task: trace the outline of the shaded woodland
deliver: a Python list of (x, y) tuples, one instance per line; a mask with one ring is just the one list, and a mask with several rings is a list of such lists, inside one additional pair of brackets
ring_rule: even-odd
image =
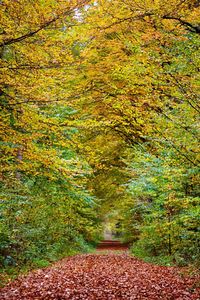
[(1, 111), (0, 130), (1, 163), (0, 174), (0, 265), (3, 272), (15, 272), (27, 267), (44, 266), (65, 256), (80, 252), (88, 252), (102, 238), (103, 224), (107, 219), (122, 241), (131, 243), (131, 251), (136, 256), (159, 264), (199, 265), (200, 253), (199, 217), (200, 213), (199, 165), (200, 61), (200, 2), (196, 0), (143, 0), (108, 0), (96, 1), (78, 0), (66, 1), (58, 0), (16, 1), (2, 0), (0, 4), (0, 107)]

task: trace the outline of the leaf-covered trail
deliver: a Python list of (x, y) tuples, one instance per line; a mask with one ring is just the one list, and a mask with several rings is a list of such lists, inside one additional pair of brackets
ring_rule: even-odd
[(175, 268), (158, 266), (143, 262), (124, 253), (120, 254), (111, 253), (106, 255), (100, 254), (79, 255), (65, 259), (48, 268), (35, 271), (26, 276), (22, 277), (0, 290), (0, 300), (18, 300), (22, 299), (26, 300), (53, 299), (59, 300), (63, 299), (96, 300), (127, 299), (161, 299), (165, 300), (170, 299), (188, 300), (195, 299), (200, 299), (200, 291), (198, 287), (197, 279), (180, 276)]

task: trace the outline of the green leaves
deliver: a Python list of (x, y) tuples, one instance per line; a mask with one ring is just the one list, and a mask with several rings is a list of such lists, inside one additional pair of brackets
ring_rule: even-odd
[(120, 1), (104, 1), (86, 6), (88, 1), (37, 1), (27, 1), (23, 0), (12, 2), (5, 0), (1, 14), (1, 65), (2, 79), (0, 93), (2, 113), (0, 135), (2, 155), (0, 176), (2, 180), (2, 231), (6, 231), (5, 244), (18, 244), (7, 251), (19, 258), (24, 249), (30, 259), (32, 253), (37, 258), (53, 245), (54, 253), (59, 252), (66, 241), (80, 247), (87, 241), (95, 240), (100, 231), (99, 220), (108, 215), (114, 225), (120, 220), (124, 237), (131, 241), (141, 239), (143, 244), (147, 243), (151, 253), (162, 253), (165, 248), (174, 253), (189, 245), (191, 240), (197, 240), (197, 204), (191, 202), (199, 196), (198, 173), (199, 155), (198, 151), (199, 109), (199, 39), (198, 30), (199, 10), (190, 2), (171, 1)]
[[(128, 170), (134, 173), (133, 178), (128, 185), (128, 190), (132, 197), (132, 201), (126, 202), (121, 206), (121, 213), (123, 217), (121, 221), (124, 234), (124, 238), (135, 242), (133, 249), (137, 253), (141, 247), (145, 248), (143, 256), (166, 255), (170, 255), (176, 259), (179, 264), (179, 259), (186, 264), (190, 261), (196, 261), (199, 254), (197, 250), (199, 242), (199, 191), (194, 198), (194, 193), (197, 191), (195, 186), (191, 186), (193, 180), (198, 176), (194, 168), (188, 169), (185, 165), (180, 166), (174, 155), (169, 151), (159, 152), (159, 157), (141, 150), (135, 147), (133, 154), (129, 156), (129, 160), (127, 160)], [(187, 248), (190, 247), (190, 254), (188, 254)]]

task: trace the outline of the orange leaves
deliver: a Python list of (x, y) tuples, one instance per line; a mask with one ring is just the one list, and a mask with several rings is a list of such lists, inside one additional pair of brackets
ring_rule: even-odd
[(172, 299), (196, 300), (199, 298), (198, 277), (181, 276), (176, 268), (158, 266), (146, 263), (124, 254), (115, 254), (114, 251), (104, 255), (99, 254), (95, 255), (78, 255), (63, 260), (50, 267), (32, 272), (28, 275), (8, 284), (0, 293), (2, 300), (13, 299), (25, 299), (30, 300), (35, 298), (40, 299), (87, 299), (93, 299), (102, 300), (111, 299), (115, 300), (120, 299), (148, 299), (157, 300), (162, 298), (167, 300)]

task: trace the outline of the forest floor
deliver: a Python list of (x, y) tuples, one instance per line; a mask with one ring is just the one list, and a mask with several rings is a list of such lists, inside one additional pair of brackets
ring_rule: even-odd
[(0, 300), (18, 300), (22, 299), (27, 300), (48, 300), (53, 299), (57, 300), (68, 299), (73, 300), (77, 299), (82, 300), (86, 299), (90, 300), (135, 299), (145, 299), (152, 300), (156, 299), (171, 300), (177, 299), (182, 300), (200, 299), (200, 289), (199, 282), (197, 277), (191, 277), (181, 274), (179, 268), (159, 266), (144, 262), (129, 255), (126, 249), (120, 249), (116, 247), (116, 249), (99, 249), (93, 254), (86, 254), (69, 257), (62, 260), (49, 267), (30, 272), (28, 275), (21, 276), (16, 280), (10, 283), (5, 287), (0, 290)]

